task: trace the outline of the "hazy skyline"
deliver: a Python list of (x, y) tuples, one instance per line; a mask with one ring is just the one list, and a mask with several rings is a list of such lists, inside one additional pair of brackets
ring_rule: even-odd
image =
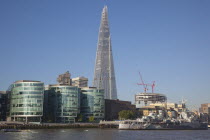
[[(189, 104), (193, 104), (198, 105), (202, 103), (210, 102), (210, 31), (210, 0), (178, 0), (174, 1), (164, 0), (135, 0), (131, 1), (127, 0), (116, 0), (107, 2), (109, 12), (109, 22), (112, 39), (112, 44), (118, 95), (118, 99), (134, 101), (134, 94), (143, 92), (143, 88), (138, 86), (139, 78), (138, 72), (141, 72), (146, 83), (156, 80), (157, 86), (154, 90), (159, 93), (166, 94), (170, 101), (178, 102), (183, 97), (187, 99)], [(69, 70), (73, 77), (82, 76), (89, 78), (89, 83), (91, 86), (93, 78), (97, 44), (101, 15), (101, 11), (104, 5), (104, 1), (96, 0), (89, 1), (75, 0), (64, 0), (60, 1), (54, 0), (38, 0), (34, 1), (18, 0), (1, 0), (0, 3), (0, 67), (0, 90), (6, 90), (15, 80), (39, 80), (46, 84), (54, 84), (58, 75)]]

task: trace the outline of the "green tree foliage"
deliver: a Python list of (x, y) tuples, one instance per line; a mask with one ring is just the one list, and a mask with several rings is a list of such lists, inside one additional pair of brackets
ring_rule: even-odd
[(133, 111), (127, 110), (123, 110), (118, 113), (119, 117), (119, 119), (134, 119), (135, 117), (135, 113)]
[(78, 114), (77, 117), (77, 121), (79, 122), (83, 122), (84, 121), (83, 116), (82, 114)]
[(90, 116), (89, 118), (89, 122), (94, 122), (95, 119), (94, 116)]

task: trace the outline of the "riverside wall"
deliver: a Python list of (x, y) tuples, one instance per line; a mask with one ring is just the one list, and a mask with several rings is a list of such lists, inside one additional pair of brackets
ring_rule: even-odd
[(22, 129), (20, 130), (28, 129), (65, 129), (80, 128), (99, 128), (99, 124), (97, 123), (92, 123), (76, 124), (77, 123), (73, 124), (17, 124), (13, 123), (15, 124), (0, 124), (0, 129)]
[(119, 121), (102, 121), (99, 123), (71, 123), (67, 124), (55, 123), (39, 123), (37, 124), (33, 123), (29, 123), (15, 122), (8, 122), (4, 121), (6, 122), (0, 122), (0, 130), (3, 129), (19, 129), (23, 130), (26, 129), (65, 129), (82, 128), (118, 128), (119, 124)]

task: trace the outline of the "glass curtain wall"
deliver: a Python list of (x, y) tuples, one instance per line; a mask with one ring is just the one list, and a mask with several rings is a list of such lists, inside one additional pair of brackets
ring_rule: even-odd
[(48, 106), (49, 104), (48, 109), (52, 112), (49, 118), (53, 118), (53, 121), (57, 123), (74, 123), (78, 113), (79, 113), (79, 91), (78, 87), (67, 86), (57, 85), (53, 85), (55, 86), (50, 86), (49, 90), (47, 91), (48, 93)]
[(0, 90), (0, 121), (5, 121), (6, 119), (7, 103), (6, 105), (7, 101), (6, 103), (7, 96), (6, 92), (1, 92)]
[(104, 119), (105, 111), (105, 107), (104, 94), (104, 90), (99, 90), (95, 88), (82, 88), (81, 92), (81, 114), (83, 114), (86, 119), (86, 121), (91, 117), (93, 116), (95, 121), (99, 121)]
[(10, 108), (9, 115), (12, 121), (30, 122), (41, 122), (41, 118), (43, 115), (43, 101), (44, 87), (44, 83), (40, 82), (34, 82), (32, 81), (28, 82), (22, 81), (20, 82), (15, 82), (10, 88)]

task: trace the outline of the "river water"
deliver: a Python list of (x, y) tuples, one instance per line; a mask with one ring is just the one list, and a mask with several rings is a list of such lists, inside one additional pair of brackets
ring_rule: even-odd
[(30, 130), (19, 132), (0, 132), (0, 140), (210, 140), (210, 130), (169, 130), (171, 131), (163, 130), (162, 131), (156, 130), (142, 130), (128, 130), (106, 129), (51, 129), (47, 130)]

